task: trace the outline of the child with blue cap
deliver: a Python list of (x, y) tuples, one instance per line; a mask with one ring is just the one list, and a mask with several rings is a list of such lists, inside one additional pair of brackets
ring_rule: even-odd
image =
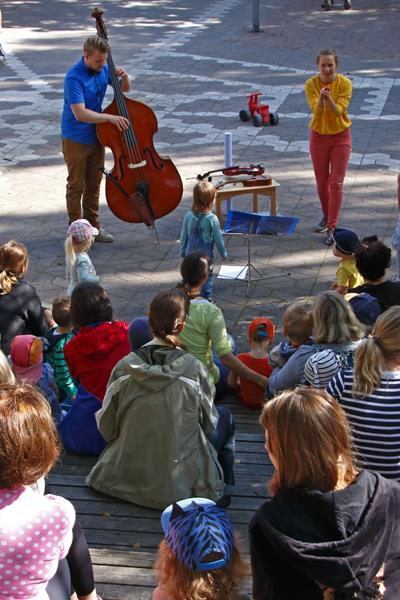
[(156, 568), (159, 584), (153, 594), (153, 600), (248, 600), (248, 596), (237, 592), (238, 587), (248, 573), (248, 567), (244, 561), (235, 542), (232, 524), (225, 510), (221, 508), (214, 502), (205, 498), (189, 498), (175, 503), (167, 507), (162, 514), (161, 521), (165, 536), (159, 547)]
[(356, 233), (348, 229), (340, 228), (336, 228), (332, 234), (333, 244), (333, 254), (340, 259), (339, 266), (336, 273), (336, 280), (330, 287), (338, 293), (343, 294), (347, 293), (348, 289), (363, 285), (364, 281), (357, 269), (355, 261), (355, 253), (361, 246), (360, 241)]

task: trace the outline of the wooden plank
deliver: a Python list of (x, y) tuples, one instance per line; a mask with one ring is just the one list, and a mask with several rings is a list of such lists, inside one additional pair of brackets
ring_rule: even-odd
[[(69, 498), (73, 502), (89, 543), (98, 593), (108, 600), (151, 600), (155, 581), (153, 567), (158, 546), (162, 538), (162, 531), (160, 523), (160, 511), (138, 506), (100, 493), (85, 486), (85, 478), (96, 461), (96, 457), (79, 456), (65, 453), (48, 478), (48, 491)], [(248, 555), (248, 524), (254, 513), (268, 497), (267, 482), (274, 470), (264, 449), (265, 439), (262, 429), (258, 422), (259, 412), (249, 410), (230, 397), (224, 405), (232, 411), (237, 425), (235, 467), (237, 485), (232, 487), (232, 503), (228, 510), (236, 532), (241, 536), (244, 554)]]
[(93, 563), (98, 565), (119, 566), (153, 568), (155, 556), (153, 552), (135, 551), (127, 551), (123, 552), (102, 548), (91, 548), (90, 552)]
[(128, 586), (102, 583), (96, 587), (97, 591), (103, 599), (110, 600), (151, 600), (154, 587)]

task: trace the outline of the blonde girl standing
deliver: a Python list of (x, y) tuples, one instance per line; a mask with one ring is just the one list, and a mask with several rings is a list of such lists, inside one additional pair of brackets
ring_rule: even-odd
[(100, 279), (96, 274), (94, 267), (87, 252), (91, 246), (93, 241), (93, 236), (98, 235), (98, 230), (94, 227), (85, 219), (79, 219), (70, 224), (65, 242), (66, 276), (68, 286), (67, 293), (70, 296), (77, 284), (81, 282), (88, 282), (99, 283)]
[(201, 288), (201, 296), (208, 300), (212, 299), (213, 280), (212, 275), (214, 255), (214, 245), (215, 243), (222, 258), (227, 258), (227, 253), (222, 236), (218, 217), (212, 213), (212, 208), (214, 204), (216, 195), (216, 189), (212, 183), (205, 181), (201, 181), (194, 186), (193, 193), (193, 198), (192, 209), (185, 214), (180, 237), (180, 251), (181, 257), (196, 251), (201, 251), (207, 254), (210, 258), (210, 266), (208, 278)]

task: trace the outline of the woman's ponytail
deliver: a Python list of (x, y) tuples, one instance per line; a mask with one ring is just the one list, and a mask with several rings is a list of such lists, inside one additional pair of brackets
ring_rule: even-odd
[(371, 337), (362, 341), (355, 352), (355, 368), (354, 381), (352, 389), (353, 395), (357, 397), (366, 397), (375, 389), (379, 386), (382, 374), (385, 369), (385, 358), (377, 338)]
[(25, 273), (28, 265), (28, 255), (27, 248), (22, 244), (21, 244), (12, 240), (0, 247), (0, 295), (5, 295), (11, 292), (12, 287), (18, 282), (20, 277)]
[(379, 385), (385, 370), (390, 370), (388, 366), (388, 362), (393, 361), (400, 362), (400, 306), (393, 306), (379, 316), (373, 329), (372, 336), (363, 341), (356, 350), (355, 355), (355, 371), (353, 387), (352, 391), (355, 396), (362, 397), (370, 395)]
[(179, 325), (185, 322), (188, 313), (190, 302), (188, 297), (182, 289), (173, 289), (159, 292), (151, 301), (149, 309), (149, 322), (150, 328), (154, 336), (160, 338), (172, 347), (184, 347), (178, 336), (180, 330)]

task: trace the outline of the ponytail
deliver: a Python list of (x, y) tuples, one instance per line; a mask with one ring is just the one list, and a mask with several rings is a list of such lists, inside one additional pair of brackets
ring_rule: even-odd
[(65, 254), (66, 264), (70, 266), (74, 264), (76, 256), (75, 255), (73, 244), (72, 236), (68, 235), (64, 242)]
[(355, 396), (362, 397), (367, 396), (379, 386), (384, 371), (388, 369), (387, 362), (393, 360), (399, 361), (400, 357), (400, 306), (392, 306), (378, 317), (372, 332), (372, 337), (365, 340), (359, 345), (355, 353), (355, 373), (352, 391)]
[(352, 392), (355, 397), (366, 397), (379, 386), (381, 380), (382, 374), (385, 369), (385, 358), (377, 338), (371, 337), (362, 341), (355, 352), (355, 372)]
[(12, 240), (0, 247), (0, 295), (5, 295), (11, 292), (12, 287), (16, 284), (27, 269), (28, 261), (28, 253), (26, 247), (22, 244), (21, 244)]
[(165, 291), (159, 292), (151, 301), (149, 309), (149, 324), (153, 335), (163, 340), (170, 346), (184, 348), (184, 346), (178, 337), (180, 329), (178, 325), (184, 323), (188, 313), (190, 301), (187, 295), (181, 289), (173, 289)]
[(18, 282), (18, 277), (4, 270), (0, 272), (0, 295), (5, 295), (11, 292), (12, 287)]

